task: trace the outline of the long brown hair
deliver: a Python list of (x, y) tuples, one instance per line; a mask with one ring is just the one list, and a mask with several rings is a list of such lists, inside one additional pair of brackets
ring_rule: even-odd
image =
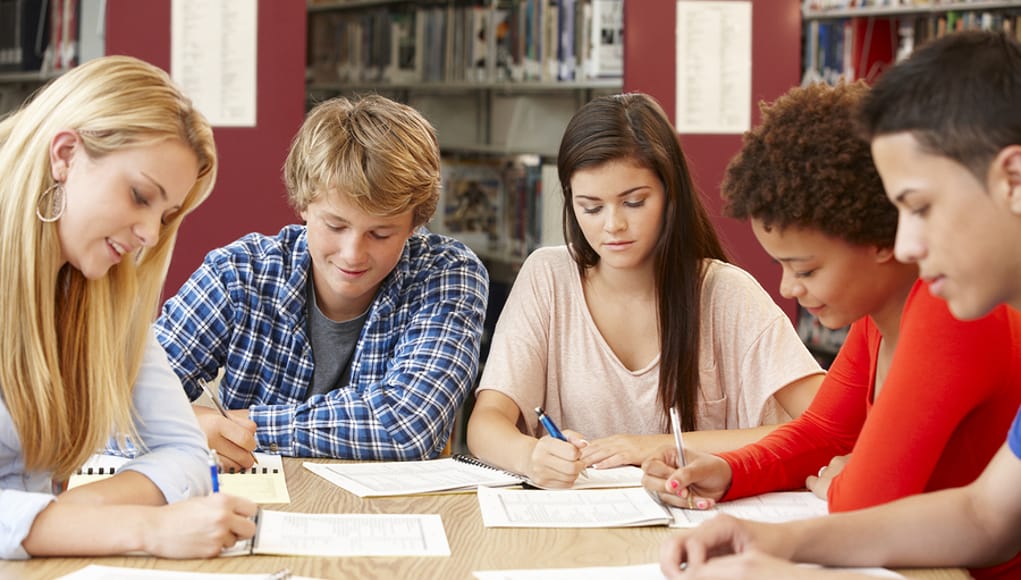
[(678, 137), (666, 114), (652, 97), (638, 92), (596, 98), (581, 108), (570, 120), (561, 142), (557, 160), (559, 177), (564, 195), (563, 227), (565, 239), (582, 274), (599, 262), (599, 256), (586, 240), (573, 210), (570, 180), (576, 171), (620, 160), (628, 160), (655, 173), (663, 184), (666, 197), (660, 237), (654, 249), (655, 277), (661, 347), (660, 362), (659, 401), (665, 416), (671, 407), (678, 407), (684, 431), (697, 429), (697, 396), (699, 385), (699, 355), (701, 312), (701, 291), (706, 259), (728, 260), (701, 199), (692, 182)]

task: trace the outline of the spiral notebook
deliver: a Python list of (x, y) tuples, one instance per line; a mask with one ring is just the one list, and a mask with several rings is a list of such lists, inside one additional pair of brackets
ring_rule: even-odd
[[(286, 483), (281, 456), (256, 452), (257, 465), (251, 468), (239, 471), (220, 469), (219, 479), (221, 492), (246, 498), (257, 503), (264, 504), (289, 503), (290, 499)], [(109, 477), (119, 472), (131, 458), (100, 454), (91, 456), (87, 462), (68, 479), (68, 489)]]
[[(472, 456), (457, 454), (448, 458), (418, 461), (350, 463), (304, 463), (305, 468), (360, 497), (374, 497), (428, 493), (452, 493), (476, 490), (479, 486), (494, 487), (505, 487), (526, 484), (536, 487), (524, 476), (503, 470)], [(585, 475), (580, 475), (572, 489), (597, 489), (641, 486), (642, 471), (633, 465), (603, 470), (587, 469)]]
[(360, 497), (376, 497), (430, 493), (473, 491), (480, 485), (495, 487), (518, 485), (524, 482), (524, 478), (488, 465), (468, 456), (456, 455), (448, 458), (414, 461), (347, 463), (304, 463), (305, 468), (338, 486)]

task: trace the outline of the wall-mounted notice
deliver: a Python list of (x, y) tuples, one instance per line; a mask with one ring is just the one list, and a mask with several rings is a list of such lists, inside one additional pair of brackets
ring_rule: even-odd
[(751, 110), (751, 1), (691, 1), (679, 0), (677, 4), (676, 115), (675, 124), (679, 133), (742, 133), (750, 128)]
[(237, 127), (254, 127), (256, 123), (257, 0), (172, 0), (171, 31), (171, 76), (214, 126)]

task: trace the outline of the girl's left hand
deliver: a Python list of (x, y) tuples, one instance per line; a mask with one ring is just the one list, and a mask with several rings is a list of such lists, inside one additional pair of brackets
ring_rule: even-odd
[(587, 465), (599, 469), (615, 467), (623, 465), (641, 465), (645, 459), (651, 456), (657, 448), (658, 442), (656, 436), (628, 435), (619, 434), (590, 441), (582, 451), (581, 459)]

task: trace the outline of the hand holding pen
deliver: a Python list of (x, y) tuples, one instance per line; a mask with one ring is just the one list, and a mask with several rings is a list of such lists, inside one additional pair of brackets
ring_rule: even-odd
[(662, 446), (656, 454), (646, 460), (642, 465), (643, 474), (642, 483), (646, 490), (654, 494), (661, 501), (672, 506), (690, 509), (709, 509), (720, 499), (729, 488), (733, 473), (728, 463), (718, 456), (685, 448), (679, 417), (676, 409), (671, 409), (670, 416), (671, 428), (674, 439), (674, 446)]
[[(529, 474), (537, 483), (545, 487), (570, 487), (576, 479), (578, 474), (576, 465), (579, 460), (578, 449), (584, 442), (577, 443), (569, 439), (544, 412), (541, 407), (537, 407), (535, 411), (540, 423), (553, 439), (571, 444), (574, 448), (573, 458), (563, 456), (563, 449), (558, 451), (546, 445), (541, 438), (533, 454), (533, 463), (540, 463), (545, 469), (540, 470), (540, 474)], [(580, 472), (582, 475), (586, 474), (586, 470), (583, 466)], [(570, 468), (565, 464), (570, 463)]]
[(205, 381), (199, 380), (200, 386), (213, 403), (219, 416), (227, 420), (226, 424), (219, 418), (214, 420), (207, 409), (194, 405), (201, 426), (207, 437), (210, 447), (217, 450), (227, 468), (247, 468), (258, 463), (253, 451), (255, 447), (255, 423), (248, 419), (247, 415), (243, 417), (237, 417), (223, 406), (214, 390)]

